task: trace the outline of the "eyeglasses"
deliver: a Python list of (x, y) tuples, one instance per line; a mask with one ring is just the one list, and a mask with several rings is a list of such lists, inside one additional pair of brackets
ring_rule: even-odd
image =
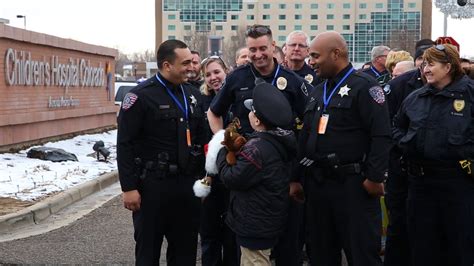
[(215, 59), (220, 60), (225, 67), (225, 62), (220, 57), (216, 55), (211, 55), (213, 56), (210, 56), (206, 58), (201, 61), (201, 65), (204, 65), (208, 60)]
[(446, 51), (446, 47), (442, 44), (439, 44), (435, 46), (435, 48), (436, 50), (441, 51), (444, 53), (445, 59), (446, 61), (450, 61), (448, 59), (448, 55)]
[(301, 48), (308, 48), (308, 45), (304, 44), (293, 43), (289, 44), (286, 45), (292, 48), (300, 47)]
[(253, 25), (255, 26), (251, 26), (247, 29), (246, 36), (254, 37), (259, 37), (265, 35), (271, 35), (272, 33), (269, 27), (262, 25)]

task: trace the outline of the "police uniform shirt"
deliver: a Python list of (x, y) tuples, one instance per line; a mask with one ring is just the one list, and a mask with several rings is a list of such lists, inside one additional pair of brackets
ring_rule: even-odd
[[(323, 100), (324, 83), (319, 85), (310, 96), (304, 119), (304, 127), (300, 136), (303, 147), (299, 147), (308, 154), (308, 149), (314, 149), (317, 156), (325, 156), (334, 152), (338, 157), (341, 164), (364, 162), (366, 169), (365, 174), (368, 179), (377, 182), (382, 182), (386, 176), (388, 165), (388, 156), (391, 143), (391, 132), (388, 111), (383, 90), (372, 78), (362, 73), (353, 71), (334, 93), (328, 104), (326, 111), (322, 111), (324, 107)], [(327, 96), (333, 90), (335, 86), (352, 67), (350, 63), (345, 69), (327, 83)], [(329, 116), (326, 130), (324, 134), (318, 134), (318, 124), (323, 113)], [(310, 134), (317, 134), (316, 143), (311, 147), (306, 142)]]
[[(256, 78), (261, 78), (271, 85), (273, 81), (275, 86), (283, 93), (290, 103), (293, 113), (298, 117), (302, 118), (308, 95), (308, 91), (311, 85), (307, 85), (296, 73), (281, 66), (279, 68), (275, 58), (274, 60), (275, 68), (272, 73), (267, 76), (262, 76), (255, 68), (253, 64), (249, 64), (241, 66), (228, 75), (224, 84), (219, 92), (211, 103), (210, 109), (215, 115), (224, 117), (232, 105), (232, 115), (239, 118), (242, 127), (241, 132), (245, 134), (251, 133), (254, 131), (251, 127), (248, 118), (249, 111), (244, 105), (244, 100), (252, 98), (252, 94)], [(278, 70), (278, 74), (275, 75)]]
[(474, 112), (474, 82), (465, 76), (459, 80), (455, 81), (441, 90), (435, 88), (428, 84), (420, 89), (415, 91), (404, 100), (401, 107), (394, 120), (394, 138), (405, 152), (407, 159), (414, 160), (437, 162), (450, 162), (454, 165), (458, 165), (457, 161), (474, 157), (474, 126), (473, 122)]
[(313, 69), (305, 63), (301, 69), (293, 71), (297, 74), (304, 79), (310, 84), (314, 87), (315, 87), (322, 82), (322, 81), (323, 80), (318, 77)]
[(374, 78), (378, 82), (381, 87), (385, 86), (390, 79), (391, 78), (390, 73), (386, 70), (379, 72), (371, 65), (371, 66), (361, 71), (362, 72)]
[[(185, 167), (189, 153), (186, 137), (187, 122), (184, 113), (173, 100), (163, 85), (162, 85), (155, 76), (135, 86), (124, 98), (118, 118), (117, 159), (120, 179), (123, 191), (133, 190), (137, 188), (138, 180), (136, 172), (135, 158), (139, 158), (143, 161), (156, 161), (159, 152), (168, 152), (170, 163), (178, 164), (180, 168)], [(160, 78), (170, 90), (183, 108), (185, 103), (181, 88), (183, 89), (188, 107), (188, 120), (192, 144), (202, 144), (204, 136), (204, 114), (199, 102), (199, 91), (190, 85), (175, 86), (158, 74)]]
[(384, 92), (386, 93), (388, 106), (391, 120), (397, 112), (401, 105), (403, 101), (409, 94), (415, 90), (420, 88), (424, 86), (421, 76), (420, 70), (416, 69), (416, 70), (409, 71), (389, 81), (384, 87)]

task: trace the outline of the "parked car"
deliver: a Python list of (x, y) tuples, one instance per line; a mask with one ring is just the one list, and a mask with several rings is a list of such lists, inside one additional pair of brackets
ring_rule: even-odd
[(126, 94), (139, 83), (135, 82), (127, 82), (123, 81), (117, 82), (116, 80), (115, 85), (115, 104), (120, 106)]

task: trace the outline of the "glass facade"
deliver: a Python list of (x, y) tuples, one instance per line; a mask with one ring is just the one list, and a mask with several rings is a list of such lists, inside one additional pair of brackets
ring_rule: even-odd
[(242, 11), (242, 0), (228, 0), (224, 1), (214, 0), (201, 1), (195, 0), (163, 0), (163, 11), (179, 11), (181, 22), (195, 22), (197, 32), (209, 32), (211, 29), (211, 21), (216, 22), (225, 22), (228, 20), (227, 15), (228, 11)]

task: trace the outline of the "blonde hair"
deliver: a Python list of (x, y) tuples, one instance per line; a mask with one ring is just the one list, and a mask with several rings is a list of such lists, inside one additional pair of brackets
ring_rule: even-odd
[(409, 52), (401, 50), (402, 51), (390, 51), (387, 56), (385, 66), (387, 70), (388, 70), (390, 74), (393, 72), (393, 68), (394, 68), (396, 64), (402, 61), (414, 61), (413, 57), (411, 56)]
[[(212, 56), (205, 59), (201, 62), (201, 73), (204, 78), (205, 76), (205, 71), (208, 65), (211, 63), (215, 62), (219, 64), (227, 75), (228, 71), (228, 69), (224, 62), (220, 57), (216, 56)], [(210, 96), (211, 94), (212, 89), (207, 85), (205, 81), (204, 81), (202, 85), (200, 87), (200, 91), (202, 95)]]

